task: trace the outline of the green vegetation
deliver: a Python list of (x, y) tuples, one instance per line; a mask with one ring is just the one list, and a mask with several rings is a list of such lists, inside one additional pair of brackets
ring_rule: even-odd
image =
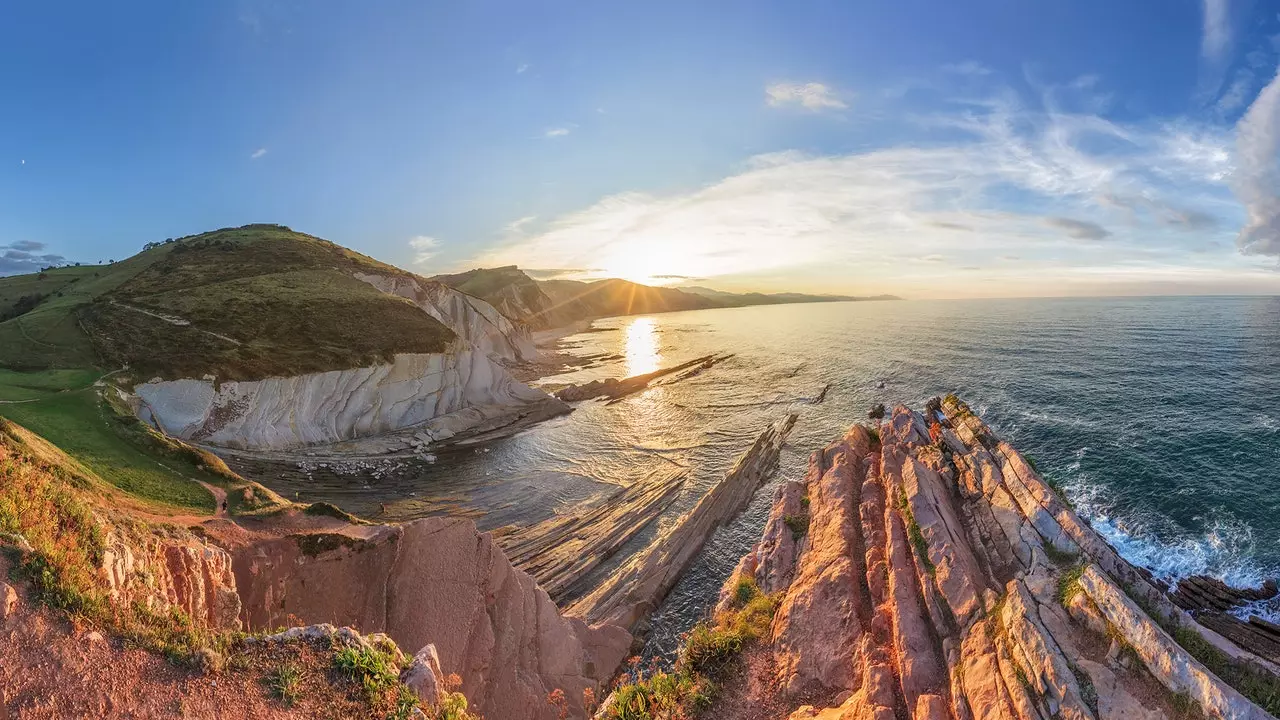
[(266, 686), (271, 697), (279, 701), (287, 707), (292, 707), (300, 697), (300, 686), (303, 679), (303, 671), (298, 665), (286, 661), (264, 677), (263, 681)]
[[(220, 647), (223, 640), (206, 633), (180, 612), (160, 613), (139, 605), (124, 607), (110, 603), (107, 581), (99, 571), (106, 549), (104, 521), (95, 514), (93, 498), (107, 492), (105, 483), (91, 471), (39, 437), (0, 418), (0, 535), (22, 537), (31, 545), (31, 553), (13, 553), (14, 575), (29, 582), (37, 601), (104, 628), (138, 646), (161, 652), (182, 663), (196, 663), (202, 650)], [(115, 526), (122, 532), (147, 532), (127, 524)]]
[(1272, 715), (1280, 716), (1280, 680), (1264, 670), (1245, 663), (1234, 662), (1230, 657), (1212, 645), (1193, 629), (1179, 626), (1170, 632), (1178, 644), (1220, 678)]
[(383, 650), (372, 648), (349, 647), (340, 648), (334, 655), (333, 662), (335, 668), (360, 684), (369, 698), (375, 698), (398, 684), (399, 666), (393, 654)]
[(1091, 677), (1085, 672), (1073, 664), (1070, 668), (1077, 681), (1080, 690), (1081, 698), (1094, 714), (1095, 716), (1099, 716), (1099, 699), (1097, 691)]
[[(101, 401), (95, 387), (63, 392), (47, 391), (35, 401), (0, 405), (0, 415), (19, 423), (53, 443), (97, 474), (121, 489), (140, 498), (165, 505), (210, 513), (214, 511), (214, 498), (207, 490), (183, 475), (177, 463), (169, 463), (129, 441), (127, 436), (135, 430), (129, 424), (139, 422), (131, 416), (122, 416)], [(77, 381), (84, 378), (80, 371), (48, 371), (30, 375), (7, 373), (0, 377), (0, 394), (16, 394), (15, 387), (31, 392), (38, 386), (52, 387), (55, 374)]]
[(13, 316), (0, 323), (0, 367), (23, 369), (128, 367), (137, 379), (213, 376), (240, 380), (366, 366), (401, 352), (438, 352), (455, 338), (451, 330), (404, 299), (390, 296), (351, 276), (359, 272), (403, 276), (407, 273), (329, 242), (275, 225), (252, 225), (207, 233), (153, 246), (125, 261), (105, 266), (60, 269), (0, 280), (0, 317)]
[(605, 720), (673, 720), (692, 716), (709, 706), (715, 696), (717, 680), (736, 665), (744, 650), (767, 635), (780, 600), (777, 595), (764, 595), (751, 578), (742, 578), (734, 588), (733, 601), (729, 609), (716, 615), (711, 621), (700, 622), (686, 635), (683, 649), (674, 670), (668, 671), (652, 667), (647, 674), (637, 667), (639, 659), (633, 657), (631, 678), (617, 687), (613, 703), (601, 717)]
[(929, 556), (928, 542), (924, 537), (921, 529), (916, 521), (910, 508), (904, 499), (901, 509), (906, 521), (908, 539), (914, 550), (917, 558), (927, 573), (931, 576), (935, 575), (936, 569)]
[(151, 510), (162, 513), (185, 511), (212, 513), (215, 509), (213, 496), (195, 480), (226, 488), (229, 512), (234, 515), (262, 514), (285, 506), (289, 503), (260, 484), (248, 482), (230, 470), (219, 457), (162, 434), (136, 418), (119, 401), (109, 387), (101, 390), (92, 386), (98, 377), (95, 371), (67, 369), (24, 372), (0, 370), (0, 400), (20, 399), (24, 401), (0, 404), (0, 417), (7, 417), (47, 439), (103, 479), (139, 499), (157, 505)]
[(1051, 562), (1060, 567), (1074, 565), (1078, 559), (1078, 555), (1073, 552), (1063, 551), (1058, 549), (1050, 542), (1045, 542), (1043, 546), (1046, 556)]
[(1067, 606), (1074, 597), (1084, 591), (1083, 587), (1080, 582), (1085, 567), (1082, 563), (1062, 572), (1059, 577), (1056, 595), (1057, 600), (1063, 607)]
[(809, 515), (788, 515), (784, 517), (784, 522), (791, 531), (794, 540), (798, 540), (808, 532), (810, 521)]

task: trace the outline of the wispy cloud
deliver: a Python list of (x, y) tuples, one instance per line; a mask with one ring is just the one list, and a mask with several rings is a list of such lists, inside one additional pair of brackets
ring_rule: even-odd
[(422, 265), (428, 262), (438, 254), (438, 249), (440, 245), (439, 241), (429, 236), (421, 235), (410, 239), (408, 244), (414, 252), (413, 264), (418, 265)]
[(1231, 32), (1228, 0), (1202, 0), (1203, 19), (1201, 45), (1201, 55), (1210, 62), (1219, 63), (1224, 61), (1231, 45)]
[(941, 66), (944, 72), (955, 74), (973, 76), (984, 76), (989, 75), (993, 72), (988, 67), (976, 61), (971, 60), (966, 62), (948, 64)]
[(526, 72), (529, 68), (529, 63), (522, 63), (517, 66), (515, 73), (522, 74)]
[(570, 127), (561, 126), (552, 128), (545, 130), (544, 137), (551, 138), (563, 137), (569, 135), (571, 131)]
[(264, 147), (260, 147), (251, 153), (250, 158), (255, 160), (260, 158), (267, 154), (268, 150)]
[[(824, 277), (863, 290), (935, 295), (952, 283), (1007, 278), (999, 292), (1043, 293), (1056, 283), (1147, 282), (1160, 274), (1202, 282), (1211, 274), (1183, 272), (1193, 261), (1190, 250), (1225, 234), (1242, 217), (1225, 184), (1236, 168), (1227, 129), (1183, 121), (1167, 123), (1117, 123), (1090, 112), (1070, 112), (1059, 105), (1027, 106), (1014, 91), (1003, 87), (977, 99), (969, 97), (955, 110), (917, 119), (926, 126), (947, 130), (952, 141), (822, 157), (791, 151), (752, 158), (736, 173), (691, 191), (672, 194), (628, 192), (607, 196), (589, 207), (507, 235), (475, 263), (561, 268), (601, 268), (601, 274), (773, 277)], [(1257, 264), (1240, 256), (1213, 256), (1223, 277), (1237, 277)], [(1255, 183), (1275, 198), (1280, 182)], [(985, 268), (981, 276), (957, 272), (960, 265)], [(921, 262), (931, 256), (955, 258), (955, 262)]]
[(1061, 229), (1069, 236), (1076, 239), (1099, 240), (1106, 238), (1112, 234), (1097, 223), (1064, 217), (1046, 217), (1046, 221), (1049, 225)]
[(1236, 172), (1232, 184), (1236, 194), (1245, 207), (1247, 222), (1237, 238), (1238, 248), (1247, 253), (1280, 256), (1280, 70), (1276, 77), (1261, 91), (1237, 125)]
[(25, 240), (0, 245), (0, 275), (23, 274), (35, 272), (50, 265), (60, 265), (66, 263), (66, 259), (62, 255), (40, 252), (46, 249), (46, 244), (41, 242)]
[(812, 111), (818, 111), (826, 109), (844, 109), (849, 106), (827, 85), (815, 82), (802, 83), (780, 82), (766, 86), (766, 100), (770, 106), (778, 107), (792, 105), (798, 105)]

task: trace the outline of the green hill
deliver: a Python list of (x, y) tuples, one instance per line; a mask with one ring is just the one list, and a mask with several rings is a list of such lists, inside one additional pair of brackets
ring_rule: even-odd
[[(108, 265), (60, 268), (29, 275), (0, 278), (0, 414), (48, 439), (100, 477), (162, 512), (213, 511), (215, 498), (194, 479), (235, 491), (245, 482), (216, 470), (222, 462), (181, 445), (141, 423), (119, 399), (108, 383), (212, 374), (220, 380), (247, 379), (367, 366), (401, 352), (438, 352), (454, 339), (454, 332), (407, 300), (389, 295), (351, 276), (355, 271), (403, 276), (405, 272), (321, 239), (275, 225), (249, 225), (153, 244), (134, 257)], [(229, 492), (233, 513), (244, 503)], [(245, 497), (264, 497), (264, 490)]]
[(221, 379), (249, 379), (364, 366), (403, 352), (440, 352), (454, 337), (452, 331), (405, 299), (389, 296), (350, 275), (355, 272), (407, 273), (327, 241), (276, 225), (253, 225), (205, 233), (155, 245), (131, 258), (110, 265), (63, 268), (0, 280), (0, 367), (29, 370), (93, 367), (112, 370), (128, 365), (135, 377), (197, 377), (210, 373)]
[(461, 273), (430, 278), (486, 300), (514, 321), (522, 322), (534, 329), (563, 327), (582, 319), (688, 310), (777, 304), (899, 299), (893, 296), (860, 297), (793, 293), (731, 293), (703, 287), (672, 288), (647, 286), (619, 279), (608, 279), (588, 282), (562, 279), (536, 281), (513, 265), (498, 268), (476, 269)]

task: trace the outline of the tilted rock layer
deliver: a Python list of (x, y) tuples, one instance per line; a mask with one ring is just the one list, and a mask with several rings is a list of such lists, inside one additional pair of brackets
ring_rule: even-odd
[(518, 407), (552, 401), (549, 396), (513, 379), (508, 372), (483, 352), (458, 344), (447, 353), (398, 355), (387, 365), (245, 382), (224, 382), (216, 386), (212, 380), (186, 379), (145, 383), (134, 388), (142, 403), (140, 415), (168, 433), (185, 440), (248, 450), (281, 450), (367, 437), (415, 426), (471, 408), (491, 406)]
[(764, 591), (783, 593), (772, 627), (771, 650), (778, 694), (793, 698), (827, 698), (823, 707), (802, 706), (791, 717), (836, 720), (1052, 720), (1131, 720), (1172, 717), (1193, 702), (1209, 717), (1255, 720), (1272, 716), (1208, 671), (1167, 634), (1161, 624), (1193, 631), (1256, 670), (1266, 663), (1203, 628), (1168, 602), (1161, 589), (1116, 554), (1040, 477), (1016, 450), (996, 437), (961, 401), (951, 397), (925, 415), (900, 407), (876, 428), (853, 427), (843, 438), (812, 456), (805, 483), (781, 486), (761, 541), (743, 560), (724, 588), (727, 595), (742, 576), (751, 576)]
[(546, 699), (553, 690), (562, 690), (575, 718), (586, 714), (581, 704), (585, 688), (599, 696), (630, 648), (632, 637), (625, 629), (609, 625), (590, 625), (575, 618), (562, 617), (552, 601), (527, 573), (514, 569), (488, 533), (479, 533), (469, 519), (425, 518), (406, 525), (381, 528), (365, 539), (342, 535), (311, 535), (258, 543), (236, 552), (235, 579), (244, 607), (243, 618), (250, 629), (272, 628), (295, 621), (355, 626), (363, 632), (383, 631), (405, 649), (433, 646), (441, 671), (462, 677), (461, 690), (484, 717), (514, 720), (553, 720), (558, 712)]

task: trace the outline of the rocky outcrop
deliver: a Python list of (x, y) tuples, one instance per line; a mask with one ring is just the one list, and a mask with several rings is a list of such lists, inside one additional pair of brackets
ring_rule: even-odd
[(353, 534), (306, 535), (261, 542), (236, 552), (235, 577), (244, 605), (243, 618), (250, 629), (276, 627), (293, 618), (358, 627), (363, 632), (381, 631), (406, 648), (434, 647), (441, 673), (461, 676), (461, 690), (484, 717), (535, 720), (556, 718), (556, 709), (545, 701), (551, 691), (562, 690), (575, 716), (581, 716), (583, 689), (599, 694), (629, 650), (632, 638), (625, 629), (561, 616), (548, 595), (524, 572), (514, 569), (488, 533), (478, 533), (470, 519), (425, 518), (409, 524)]
[[(812, 457), (802, 496), (808, 499), (807, 517), (796, 520), (798, 488), (780, 488), (762, 540), (740, 563), (725, 592), (746, 577), (781, 596), (768, 647), (781, 697), (826, 700), (796, 709), (792, 718), (956, 720), (1131, 720), (1179, 716), (1191, 702), (1209, 717), (1257, 720), (1271, 716), (1200, 663), (1164, 629), (1169, 626), (1204, 637), (1209, 644), (1229, 643), (1178, 611), (1163, 592), (1107, 545), (1010, 445), (999, 440), (963, 403), (951, 396), (924, 415), (900, 407), (873, 429), (857, 428)], [(1263, 662), (1237, 647), (1221, 654), (1250, 672), (1266, 670)], [(780, 517), (794, 530), (807, 529), (797, 543), (779, 542)]]
[(444, 439), (487, 418), (486, 407), (506, 411), (555, 401), (544, 393), (516, 381), (485, 353), (457, 342), (448, 352), (433, 354), (402, 354), (386, 365), (245, 382), (186, 379), (143, 383), (133, 389), (140, 400), (139, 415), (169, 434), (190, 441), (245, 450), (285, 450), (368, 437), (422, 425), (424, 433), (433, 439)]
[(134, 408), (139, 417), (178, 438), (221, 447), (253, 451), (286, 451), (314, 445), (326, 445), (410, 429), (420, 429), (418, 443), (432, 443), (477, 428), (487, 431), (531, 414), (530, 407), (556, 405), (556, 412), (537, 411), (538, 417), (569, 411), (544, 393), (515, 380), (502, 363), (531, 361), (537, 352), (527, 329), (513, 323), (486, 302), (438, 283), (408, 275), (386, 275), (356, 272), (354, 276), (387, 294), (406, 299), (453, 331), (456, 337), (442, 353), (399, 353), (387, 364), (249, 381), (218, 382), (214, 377), (151, 381), (134, 386)]
[(122, 606), (138, 604), (156, 612), (181, 611), (199, 626), (228, 630), (240, 628), (241, 605), (232, 571), (232, 557), (226, 551), (193, 537), (175, 538), (152, 533), (144, 537), (130, 537), (119, 529), (110, 531), (102, 557), (101, 570), (106, 579), (112, 601)]
[(407, 275), (382, 275), (356, 272), (354, 276), (383, 292), (410, 300), (422, 310), (452, 330), (469, 345), (478, 349), (495, 359), (515, 362), (533, 360), (537, 352), (528, 330), (515, 324), (489, 303), (440, 283)]
[(627, 562), (589, 594), (572, 604), (566, 613), (594, 623), (606, 623), (626, 628), (640, 635), (644, 634), (648, 617), (696, 558), (711, 533), (745, 508), (760, 485), (776, 471), (782, 446), (798, 416), (791, 412), (778, 420), (758, 436), (750, 448), (740, 456), (724, 478), (646, 549)]

